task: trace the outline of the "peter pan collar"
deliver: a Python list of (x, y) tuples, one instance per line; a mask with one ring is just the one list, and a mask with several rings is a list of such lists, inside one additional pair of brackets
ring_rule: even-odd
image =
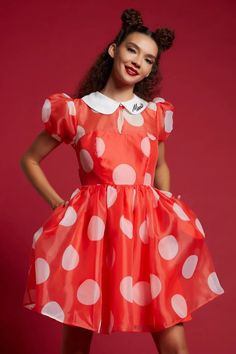
[(122, 105), (127, 109), (129, 113), (134, 114), (138, 114), (144, 110), (147, 106), (148, 102), (134, 94), (132, 99), (125, 101), (123, 101), (119, 102), (105, 95), (98, 91), (96, 91), (82, 97), (81, 99), (90, 107), (96, 111), (105, 114), (112, 114), (118, 107)]

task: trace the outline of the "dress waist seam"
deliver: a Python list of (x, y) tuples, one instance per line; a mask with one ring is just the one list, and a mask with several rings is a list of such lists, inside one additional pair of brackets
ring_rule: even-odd
[(79, 188), (83, 188), (95, 186), (106, 186), (123, 187), (131, 187), (129, 188), (137, 186), (138, 187), (140, 186), (149, 188), (152, 187), (156, 187), (153, 185), (149, 185), (140, 183), (132, 184), (122, 184), (106, 183), (96, 183), (98, 184), (94, 183), (96, 184), (83, 184), (79, 186)]

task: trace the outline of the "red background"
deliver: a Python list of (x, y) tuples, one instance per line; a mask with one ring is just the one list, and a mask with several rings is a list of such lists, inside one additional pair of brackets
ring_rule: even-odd
[[(59, 353), (61, 323), (23, 308), (22, 304), (33, 234), (51, 212), (50, 208), (29, 183), (20, 168), (19, 161), (20, 157), (43, 127), (41, 120), (41, 107), (47, 95), (56, 92), (71, 92), (98, 55), (115, 36), (121, 27), (120, 15), (125, 8), (133, 7), (141, 11), (145, 24), (154, 30), (158, 27), (168, 27), (175, 30), (176, 38), (174, 46), (162, 56), (161, 66), (163, 78), (161, 95), (175, 105), (174, 130), (166, 145), (166, 155), (171, 173), (171, 188), (174, 194), (181, 194), (182, 199), (196, 212), (202, 223), (206, 234), (206, 241), (211, 251), (221, 284), (225, 290), (225, 294), (193, 313), (193, 320), (185, 325), (190, 350), (190, 354), (231, 354), (235, 348), (234, 320), (235, 308), (235, 237), (233, 223), (235, 216), (235, 158), (235, 113), (232, 109), (235, 105), (235, 1), (225, 1), (201, 0), (193, 2), (168, 0), (162, 1), (118, 1), (114, 3), (102, 1), (30, 1), (7, 1), (1, 4), (1, 99), (2, 185), (1, 200), (2, 250), (0, 259), (1, 265), (1, 319), (2, 353), (26, 354)], [(59, 146), (41, 165), (51, 183), (63, 198), (67, 199), (78, 184), (77, 163), (72, 149), (64, 144)], [(157, 353), (149, 333), (138, 334), (114, 333), (109, 336), (94, 334), (91, 353), (134, 353), (138, 354)]]

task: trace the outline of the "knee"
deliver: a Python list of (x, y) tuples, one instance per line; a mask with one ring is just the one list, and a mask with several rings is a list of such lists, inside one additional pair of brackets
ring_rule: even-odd
[(183, 323), (179, 323), (171, 327), (159, 332), (156, 332), (152, 333), (154, 341), (157, 347), (159, 354), (189, 354), (187, 343), (184, 330)]

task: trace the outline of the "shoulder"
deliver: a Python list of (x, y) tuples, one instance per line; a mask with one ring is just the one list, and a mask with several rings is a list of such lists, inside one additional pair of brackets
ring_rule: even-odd
[(158, 140), (162, 141), (166, 140), (172, 131), (173, 129), (173, 117), (174, 105), (169, 101), (162, 97), (157, 97), (153, 98), (149, 103), (148, 107), (154, 111), (155, 121), (156, 126), (157, 130)]
[(53, 111), (56, 112), (60, 112), (64, 113), (68, 112), (68, 114), (73, 115), (77, 114), (76, 113), (75, 104), (74, 99), (69, 96), (68, 94), (64, 93), (52, 93), (45, 98), (42, 108), (42, 120), (45, 122), (49, 119)]
[(165, 111), (168, 110), (172, 111), (174, 110), (174, 106), (173, 103), (166, 99), (162, 97), (158, 96), (157, 96), (152, 99), (152, 100), (148, 102), (148, 104), (147, 108), (148, 108), (156, 112), (159, 111), (159, 112), (165, 110)]
[(76, 105), (75, 104), (75, 100), (66, 93), (57, 93), (59, 92), (48, 95), (45, 99), (42, 108), (42, 114), (41, 118), (45, 128), (48, 132), (51, 135), (55, 138), (60, 141), (64, 141), (67, 143), (72, 143), (76, 135), (78, 122)]

